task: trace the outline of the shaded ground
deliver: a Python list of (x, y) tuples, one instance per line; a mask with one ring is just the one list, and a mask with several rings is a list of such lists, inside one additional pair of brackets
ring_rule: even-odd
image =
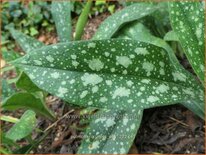
[(168, 106), (164, 107), (145, 110), (143, 120), (139, 131), (136, 137), (135, 142), (138, 148), (139, 153), (168, 153), (175, 154), (179, 153), (186, 154), (196, 154), (200, 153), (204, 154), (204, 124), (203, 120), (202, 120), (196, 116), (191, 112), (184, 107), (179, 105)]
[[(164, 107), (145, 110), (143, 120), (140, 128), (135, 139), (134, 144), (130, 153), (194, 153), (204, 153), (204, 123), (201, 119), (196, 117), (195, 115), (185, 108), (179, 105), (173, 105)], [(78, 147), (81, 142), (81, 136), (85, 128), (85, 124), (78, 118), (71, 118), (70, 115), (80, 115), (80, 109), (74, 107), (70, 107), (69, 104), (65, 104), (59, 99), (50, 95), (47, 99), (47, 103), (50, 108), (54, 111), (57, 116), (57, 122), (52, 122), (43, 118), (38, 117), (38, 127), (44, 131), (48, 131), (48, 135), (41, 143), (38, 148), (34, 149), (31, 153), (68, 153), (72, 154), (77, 152)], [(110, 14), (103, 14), (89, 20), (85, 29), (85, 33), (82, 39), (90, 39), (96, 30), (98, 25)], [(38, 39), (46, 43), (47, 44), (56, 43), (57, 39), (55, 33), (48, 33), (42, 32)], [(34, 133), (32, 138), (36, 139), (40, 137), (42, 133)], [(184, 58), (182, 61), (186, 68), (190, 69), (190, 67)], [(17, 118), (17, 112), (11, 114)], [(24, 142), (19, 142), (23, 145), (27, 144)], [(18, 112), (21, 114), (21, 111)]]

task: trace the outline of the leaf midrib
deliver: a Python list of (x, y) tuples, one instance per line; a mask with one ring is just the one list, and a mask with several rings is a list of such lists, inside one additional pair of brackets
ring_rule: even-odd
[[(197, 88), (186, 86), (180, 84), (180, 83), (178, 84), (174, 82), (170, 81), (164, 81), (159, 79), (146, 77), (142, 76), (138, 76), (138, 77), (134, 75), (132, 75), (126, 74), (128, 75), (120, 74), (114, 74), (118, 76), (119, 75), (121, 75), (123, 77), (131, 77), (136, 78), (147, 79), (160, 82), (165, 82), (175, 86), (177, 86), (185, 88), (192, 88), (192, 90), (201, 89), (200, 86), (197, 85)], [(101, 75), (115, 75), (111, 73), (107, 73), (91, 72), (75, 71), (74, 71), (63, 69), (48, 67), (44, 67), (36, 65), (22, 64), (20, 65), (29, 66), (40, 68), (52, 69), (57, 70), (61, 70), (69, 72), (85, 73), (95, 74), (99, 75), (103, 74)]]

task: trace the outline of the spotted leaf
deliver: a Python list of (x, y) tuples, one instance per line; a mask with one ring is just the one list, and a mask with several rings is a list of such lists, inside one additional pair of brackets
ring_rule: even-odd
[(36, 120), (35, 113), (33, 111), (29, 110), (25, 112), (17, 123), (7, 132), (6, 137), (7, 138), (11, 139), (15, 141), (18, 140), (22, 140), (20, 139), (24, 138), (30, 134), (31, 134), (36, 125)]
[(59, 40), (61, 42), (68, 42), (70, 41), (72, 36), (71, 35), (72, 28), (71, 25), (71, 5), (70, 1), (52, 1), (52, 6), (51, 10), (53, 18), (54, 19), (57, 31)]
[(28, 53), (36, 49), (37, 48), (39, 48), (45, 45), (43, 43), (39, 41), (34, 38), (28, 36), (19, 31), (12, 29), (10, 29), (10, 31), (12, 35), (12, 36), (17, 42), (23, 50), (24, 52)]
[[(195, 85), (200, 85), (196, 78), (182, 67), (175, 56), (173, 51), (167, 43), (163, 40), (150, 34), (149, 30), (142, 24), (138, 22), (134, 22), (133, 24), (127, 25), (121, 29), (115, 37), (117, 37), (142, 41), (164, 48), (167, 52), (169, 56), (171, 62), (175, 68), (185, 76), (188, 77), (188, 81), (191, 81), (189, 82), (183, 82), (185, 86), (191, 86), (195, 88), (197, 86)], [(193, 100), (193, 103), (183, 103), (184, 105), (192, 111), (199, 116), (204, 119), (204, 103), (202, 102), (194, 102)], [(171, 80), (177, 83), (182, 82), (180, 81), (174, 81), (173, 77), (171, 77)], [(158, 75), (158, 70), (156, 70), (157, 72)]]
[(129, 6), (116, 13), (111, 16), (108, 17), (100, 26), (94, 36), (93, 39), (107, 39), (111, 38), (114, 33), (124, 24), (128, 22), (129, 22), (140, 19), (152, 13), (158, 9), (158, 6), (150, 3), (146, 3), (146, 2), (144, 3), (137, 3)]
[(6, 79), (2, 79), (1, 81), (2, 83), (1, 82), (2, 86), (1, 103), (2, 102), (8, 98), (8, 97), (16, 92), (16, 88), (15, 90), (11, 85), (9, 85)]
[(204, 60), (205, 56), (204, 35), (204, 24), (205, 26), (204, 17), (204, 8), (201, 4), (201, 3), (197, 1), (191, 2), (185, 1), (187, 2), (170, 2), (169, 4), (171, 21), (174, 32), (176, 33), (180, 42), (184, 49), (184, 51), (188, 59), (194, 70), (202, 82), (204, 81)]
[[(25, 72), (38, 87), (71, 103), (86, 107), (88, 106), (100, 108), (115, 109), (123, 110), (130, 109), (149, 108), (151, 107), (186, 101), (194, 101), (203, 102), (203, 89), (198, 85), (193, 86), (192, 81), (185, 75), (178, 70), (171, 64), (166, 51), (159, 47), (146, 43), (141, 42), (134, 40), (113, 39), (109, 40), (83, 41), (58, 44), (41, 48), (17, 60), (13, 63), (23, 69)], [(191, 86), (186, 85), (187, 81)]]
[(93, 116), (93, 120), (87, 130), (84, 136), (84, 138), (78, 151), (79, 154), (127, 154), (132, 144), (137, 132), (138, 128), (139, 128), (142, 116), (142, 111), (140, 110), (124, 111), (106, 110), (102, 109)]

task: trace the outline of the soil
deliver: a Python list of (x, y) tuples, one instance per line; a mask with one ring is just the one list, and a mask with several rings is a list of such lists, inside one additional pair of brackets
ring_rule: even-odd
[[(134, 143), (129, 153), (175, 153), (196, 154), (200, 153), (204, 154), (204, 145), (205, 129), (204, 122), (183, 106), (177, 104), (175, 105), (161, 107), (150, 109), (145, 110), (141, 125), (139, 130), (134, 141)], [(42, 117), (38, 116), (38, 123), (37, 127), (44, 131), (48, 131), (48, 134), (44, 140), (40, 144), (37, 148), (33, 149), (30, 153), (39, 153), (72, 154), (76, 153), (79, 146), (81, 142), (81, 136), (84, 132), (87, 126), (81, 122), (79, 118), (72, 118), (68, 116), (73, 115), (80, 116), (81, 109), (77, 107), (72, 107), (56, 97), (52, 96), (47, 96), (47, 102), (48, 106), (54, 111), (57, 116), (57, 121), (55, 122), (50, 121)], [(88, 22), (85, 28), (85, 32), (82, 38), (86, 40), (90, 39), (95, 32), (98, 26), (110, 13), (105, 13), (98, 16), (91, 18)], [(56, 43), (57, 41), (56, 33), (48, 33), (42, 32), (38, 39), (46, 43), (47, 44)], [(40, 138), (42, 134), (34, 131), (33, 138), (36, 139)], [(182, 65), (187, 64), (185, 67), (189, 69), (191, 67), (185, 61), (187, 61), (186, 59), (182, 59)], [(9, 114), (16, 117), (22, 113), (22, 111)], [(24, 141), (20, 142), (23, 146), (27, 144), (27, 142)], [(12, 125), (7, 123), (6, 125)]]

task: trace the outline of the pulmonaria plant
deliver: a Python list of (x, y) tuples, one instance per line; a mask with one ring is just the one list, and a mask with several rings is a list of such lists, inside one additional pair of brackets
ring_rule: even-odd
[[(85, 134), (85, 138), (82, 142), (78, 152), (87, 154), (96, 153), (110, 154), (114, 153), (119, 154), (123, 154), (128, 153), (140, 125), (143, 112), (144, 109), (172, 104), (181, 103), (202, 118), (204, 118), (204, 47), (204, 8), (200, 2), (170, 2), (168, 3), (136, 3), (126, 7), (107, 18), (100, 26), (93, 38), (87, 41), (71, 41), (71, 34), (64, 35), (63, 31), (69, 33), (71, 27), (66, 24), (57, 24), (57, 30), (61, 43), (47, 46), (19, 32), (11, 31), (14, 37), (23, 49), (28, 49), (27, 53), (24, 57), (17, 59), (11, 63), (23, 70), (37, 86), (45, 91), (57, 96), (67, 102), (84, 107), (93, 107), (100, 110), (95, 114)], [(183, 68), (178, 61), (171, 46), (161, 39), (162, 35), (153, 35), (154, 32), (145, 26), (148, 21), (148, 16), (158, 22), (160, 17), (162, 7), (167, 8), (164, 11), (170, 14), (170, 18), (173, 30), (187, 57), (200, 81), (193, 75)], [(68, 22), (63, 16), (67, 14), (65, 7), (60, 7), (66, 3), (58, 3), (59, 10), (54, 7), (53, 14), (59, 12), (58, 17), (54, 18), (56, 23), (61, 22), (61, 23)], [(159, 27), (153, 27), (153, 29), (159, 31)]]

